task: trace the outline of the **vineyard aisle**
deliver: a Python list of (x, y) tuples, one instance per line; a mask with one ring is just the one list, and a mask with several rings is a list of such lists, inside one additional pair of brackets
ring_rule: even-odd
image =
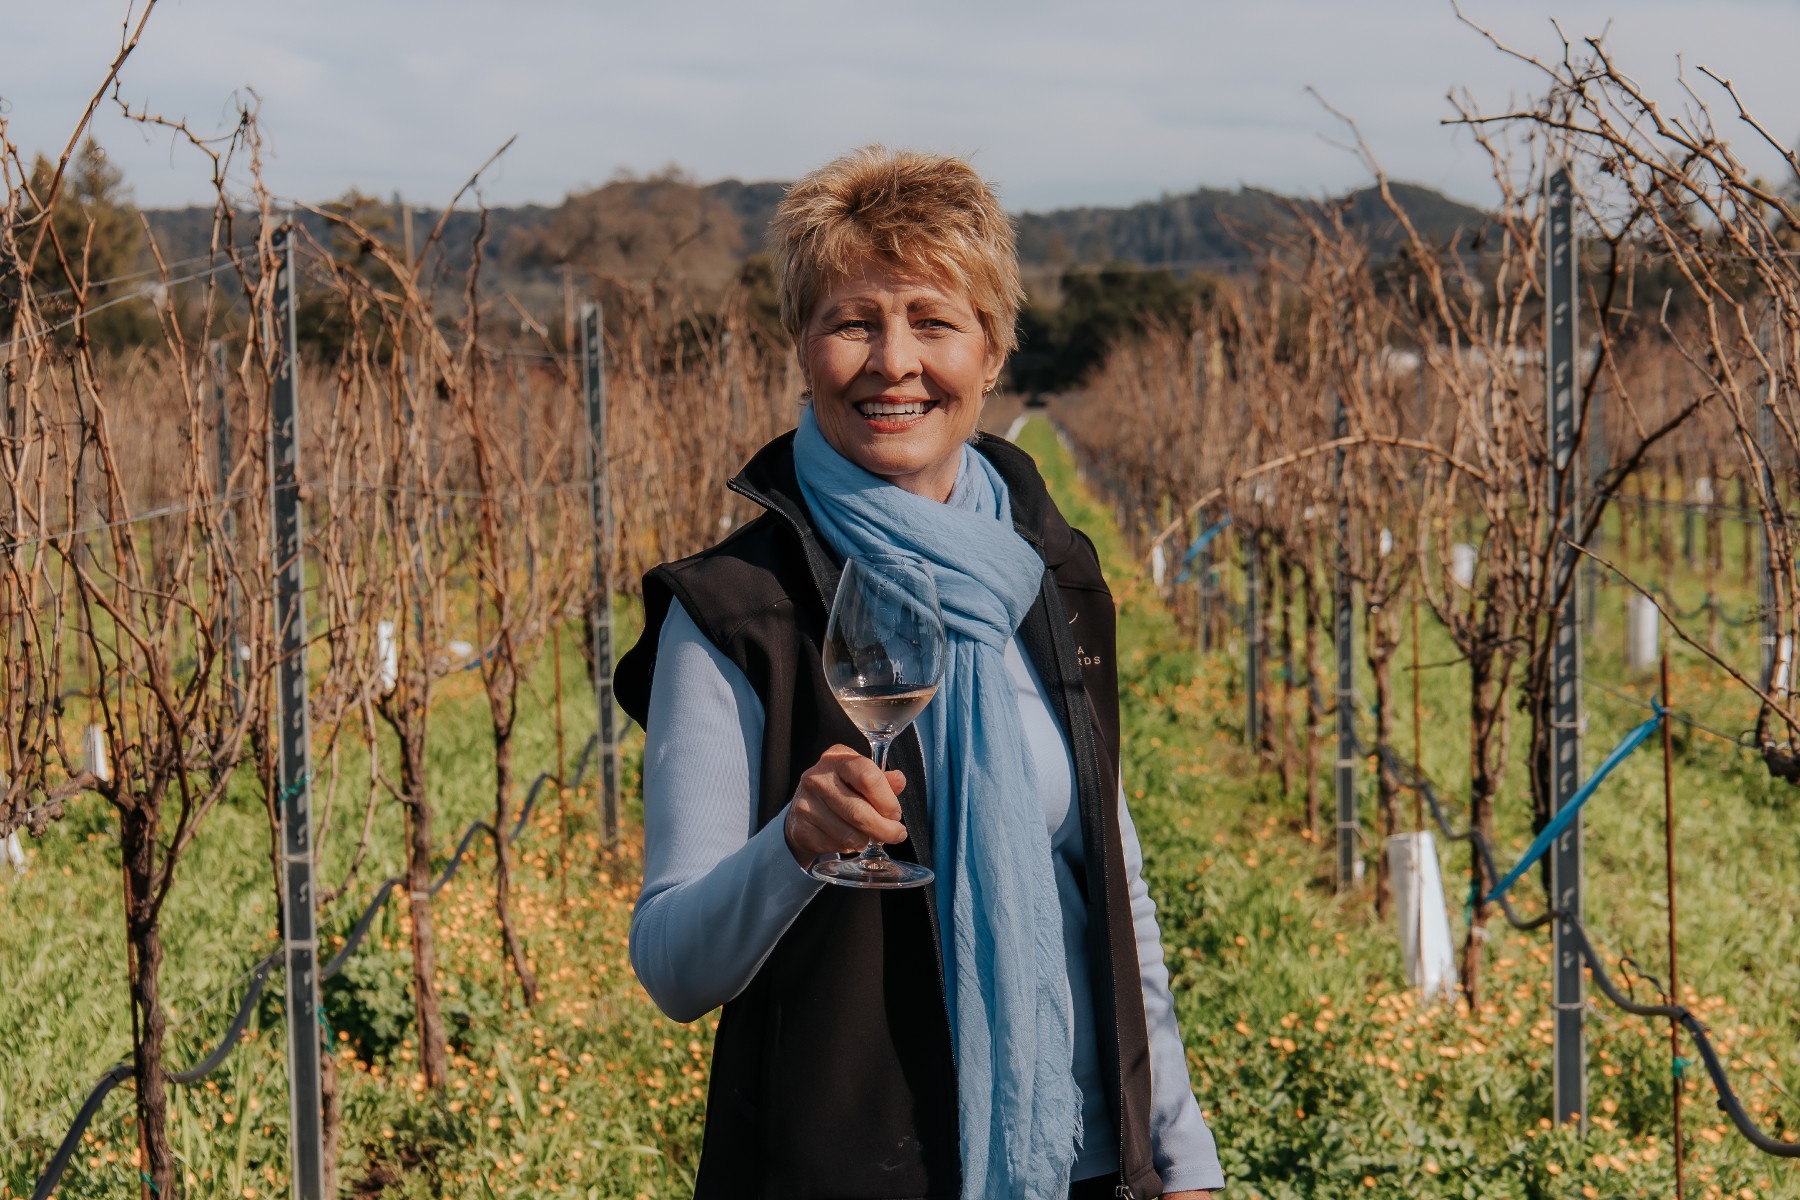
[[(1547, 936), (1492, 928), (1489, 1000), (1473, 1020), (1461, 1004), (1423, 1007), (1405, 983), (1396, 935), (1375, 921), (1367, 890), (1337, 899), (1332, 845), (1303, 838), (1303, 797), (1283, 798), (1243, 745), (1242, 640), (1230, 639), (1194, 678), (1194, 650), (1125, 549), (1112, 517), (1081, 484), (1048, 423), (1027, 424), (1020, 441), (1037, 456), (1066, 515), (1095, 539), (1119, 605), (1125, 779), (1158, 910), (1194, 1086), (1217, 1137), (1234, 1197), (1668, 1197), (1674, 1194), (1666, 1027), (1591, 1008), (1590, 1083), (1595, 1121), (1586, 1139), (1550, 1126), (1550, 974)], [(1682, 769), (1685, 795), (1708, 807), (1683, 868), (1707, 911), (1683, 910), (1685, 942), (1712, 963), (1683, 994), (1727, 1043), (1756, 1113), (1792, 1137), (1800, 1124), (1800, 1069), (1791, 988), (1757, 985), (1731, 956), (1753, 957), (1767, 978), (1793, 980), (1797, 964), (1771, 958), (1762, 930), (1800, 886), (1800, 866), (1790, 844), (1771, 852), (1761, 872), (1747, 859), (1761, 824), (1791, 822), (1796, 798), (1710, 747)], [(1661, 966), (1648, 877), (1660, 878), (1660, 768), (1649, 756), (1633, 764), (1590, 820), (1590, 921), (1610, 960), (1629, 943), (1653, 973)], [(1697, 1070), (1689, 1087), (1689, 1196), (1800, 1196), (1800, 1167), (1756, 1154), (1725, 1122)], [(1455, 739), (1464, 682), (1443, 670), (1426, 674), (1426, 765), (1450, 785), (1468, 750)], [(1501, 822), (1503, 853), (1524, 848), (1529, 804), (1509, 793), (1517, 823)], [(1595, 737), (1602, 742), (1642, 717), (1631, 711), (1595, 716)], [(1372, 779), (1360, 776), (1365, 830), (1373, 819)], [(1462, 858), (1444, 854), (1444, 877), (1463, 878)], [(1425, 649), (1426, 662), (1451, 658), (1448, 640)], [(1628, 927), (1613, 915), (1641, 908)], [(1712, 996), (1723, 989), (1741, 1008)]]
[[(1022, 433), (1069, 517), (1095, 537), (1120, 603), (1127, 783), (1161, 917), (1195, 1088), (1217, 1133), (1234, 1197), (1665, 1197), (1673, 1194), (1666, 1029), (1601, 1011), (1591, 1020), (1594, 1127), (1584, 1141), (1549, 1127), (1547, 941), (1494, 931), (1488, 1006), (1472, 1016), (1449, 1005), (1422, 1009), (1402, 983), (1396, 939), (1374, 923), (1365, 897), (1335, 898), (1329, 849), (1300, 837), (1298, 799), (1281, 800), (1242, 747), (1239, 666), (1229, 641), (1194, 679), (1192, 648), (1125, 556), (1109, 516), (1081, 486), (1048, 424), (1033, 420)], [(680, 1026), (660, 1016), (630, 974), (625, 940), (641, 867), (641, 827), (635, 801), (641, 738), (626, 743), (626, 836), (610, 853), (599, 848), (591, 784), (566, 804), (575, 846), (564, 908), (556, 875), (561, 806), (546, 796), (517, 842), (514, 917), (543, 996), (525, 1010), (493, 926), (488, 844), (439, 896), (441, 985), (451, 1044), (449, 1085), (441, 1097), (425, 1091), (413, 1059), (404, 899), (384, 910), (365, 949), (323, 993), (344, 1092), (343, 1185), (355, 1197), (561, 1197), (613, 1200), (690, 1195), (714, 1018)], [(116, 923), (117, 865), (102, 804), (88, 803), (30, 848), (30, 871), (0, 878), (0, 1197), (26, 1197), (83, 1091), (128, 1042), (119, 969), (94, 960)], [(1794, 969), (1760, 950), (1776, 896), (1796, 894), (1792, 847), (1758, 848), (1755, 823), (1719, 801), (1694, 835), (1683, 972), (1758, 1112), (1776, 1129), (1800, 1127), (1800, 1070), (1789, 1002)], [(178, 1064), (212, 1042), (236, 993), (235, 976), (267, 949), (273, 930), (261, 810), (240, 805), (208, 832), (196, 870), (171, 898), (170, 993)], [(172, 1138), (190, 1196), (277, 1197), (287, 1195), (282, 1009), (267, 1000), (250, 1040), (200, 1088), (172, 1090)], [(491, 808), (491, 752), (480, 686), (467, 675), (444, 686), (431, 775), (443, 787), (442, 865), (454, 831)], [(1800, 1196), (1800, 1170), (1753, 1153), (1720, 1122), (1703, 1092), (1690, 1092), (1690, 1195)], [(1649, 764), (1619, 785), (1645, 802), (1595, 812), (1594, 892), (1638, 899), (1650, 819)], [(130, 1098), (110, 1097), (57, 1195), (70, 1199), (135, 1194)], [(534, 672), (517, 760), (529, 772), (554, 762), (548, 661)], [(569, 729), (591, 730), (594, 715), (576, 637), (562, 638)], [(1610, 901), (1589, 914), (1608, 951), (1654, 952), (1655, 912), (1630, 927), (1611, 921)], [(1724, 873), (1737, 851), (1777, 856), (1761, 864), (1762, 892), (1745, 892)], [(1456, 712), (1455, 682), (1440, 671), (1427, 698), (1435, 715)], [(1762, 821), (1791, 820), (1793, 798), (1764, 791)], [(337, 946), (356, 903), (348, 900), (325, 921), (327, 949)], [(1426, 760), (1447, 784), (1458, 748), (1432, 745)], [(1746, 792), (1735, 774), (1713, 791), (1721, 798)], [(361, 879), (380, 879), (396, 862), (367, 864)], [(1764, 984), (1746, 978), (1739, 959), (1757, 962)], [(1685, 795), (1707, 794), (1687, 765)]]

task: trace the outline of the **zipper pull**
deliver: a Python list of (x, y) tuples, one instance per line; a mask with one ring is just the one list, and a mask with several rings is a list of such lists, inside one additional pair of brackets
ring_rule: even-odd
[(1115, 1200), (1135, 1200), (1134, 1194), (1127, 1183), (1122, 1182), (1116, 1186), (1114, 1193)]

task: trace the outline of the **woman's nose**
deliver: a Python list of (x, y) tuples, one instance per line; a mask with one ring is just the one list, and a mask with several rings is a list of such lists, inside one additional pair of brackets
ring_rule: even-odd
[(909, 324), (902, 322), (897, 327), (893, 324), (885, 325), (871, 354), (873, 366), (883, 377), (891, 381), (900, 381), (917, 375), (920, 370), (920, 349), (919, 342)]

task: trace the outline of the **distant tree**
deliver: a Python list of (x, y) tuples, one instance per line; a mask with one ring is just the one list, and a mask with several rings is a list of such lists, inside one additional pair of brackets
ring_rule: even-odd
[[(84, 142), (69, 167), (50, 217), (55, 236), (43, 238), (33, 263), (33, 282), (44, 291), (80, 287), (90, 280), (108, 279), (130, 271), (144, 257), (136, 210), (124, 186), (123, 173), (110, 164), (100, 146), (90, 137)], [(51, 189), (56, 164), (40, 153), (34, 162), (25, 218), (30, 221)], [(36, 240), (33, 232), (26, 240)]]
[(351, 225), (339, 224), (334, 226), (330, 248), (335, 258), (359, 267), (371, 268), (375, 266), (376, 237), (382, 242), (392, 242), (397, 224), (392, 204), (352, 187), (340, 196), (322, 206), (325, 212), (334, 216), (345, 217), (354, 222), (354, 228), (372, 236), (367, 237), (351, 233)]
[[(30, 288), (42, 316), (51, 323), (66, 321), (80, 309), (94, 313), (85, 323), (86, 336), (100, 345), (140, 344), (161, 332), (155, 305), (163, 296), (155, 279), (125, 278), (146, 265), (148, 257), (140, 220), (121, 172), (109, 162), (102, 148), (90, 136), (68, 166), (49, 211), (47, 228), (43, 208), (55, 182), (56, 163), (41, 154), (36, 157), (12, 234), (16, 254), (30, 257)], [(0, 330), (10, 330), (17, 321), (22, 294), (15, 278), (0, 295)], [(103, 304), (135, 293), (145, 296), (141, 303)]]
[(361, 321), (366, 335), (376, 342), (378, 321), (374, 308), (361, 304), (360, 315), (352, 314), (368, 287), (391, 290), (396, 280), (375, 252), (382, 244), (393, 246), (396, 223), (392, 207), (380, 199), (354, 188), (321, 206), (329, 231), (325, 244), (335, 271), (358, 278), (344, 281), (355, 286), (303, 287), (299, 294), (296, 318), (299, 341), (333, 360), (349, 345), (351, 321)]
[(1180, 281), (1167, 269), (1147, 269), (1116, 263), (1100, 269), (1069, 268), (1061, 277), (1062, 303), (1056, 308), (1030, 305), (1020, 317), (1021, 347), (1012, 367), (1013, 387), (1031, 394), (1071, 389), (1102, 361), (1112, 345), (1153, 326), (1191, 331), (1195, 316), (1212, 298), (1217, 282), (1204, 275)]
[[(637, 327), (636, 334), (649, 340), (641, 343), (646, 353), (654, 353), (659, 372), (679, 374), (711, 369), (712, 363), (748, 353), (764, 364), (785, 360), (793, 351), (780, 321), (779, 292), (769, 256), (754, 255), (740, 264), (728, 293), (716, 305), (680, 306), (667, 314), (668, 320)], [(729, 338), (742, 337), (734, 351)]]
[(1034, 395), (1059, 390), (1055, 366), (1057, 350), (1057, 308), (1035, 300), (1020, 311), (1017, 328), (1019, 345), (1006, 365), (1012, 390)]
[(573, 268), (591, 286), (604, 282), (637, 285), (648, 293), (669, 280), (724, 291), (737, 272), (744, 239), (742, 220), (726, 203), (702, 190), (679, 168), (673, 167), (641, 179), (625, 172), (599, 189), (567, 197), (542, 227), (521, 232), (507, 251), (526, 265)]

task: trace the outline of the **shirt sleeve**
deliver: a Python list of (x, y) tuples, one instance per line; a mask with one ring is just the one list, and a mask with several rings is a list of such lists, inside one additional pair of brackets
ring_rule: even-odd
[(678, 1021), (692, 1021), (736, 996), (748, 984), (796, 917), (822, 886), (799, 867), (785, 840), (783, 812), (758, 831), (754, 826), (765, 712), (741, 670), (707, 640), (679, 603), (672, 603), (660, 633), (646, 727), (643, 776), (645, 853), (644, 881), (630, 924), (630, 959), (641, 983), (662, 1011)]
[(1142, 875), (1143, 855), (1122, 787), (1117, 801), (1149, 1041), (1152, 1078), (1151, 1132), (1154, 1164), (1168, 1192), (1198, 1189), (1222, 1189), (1225, 1183), (1213, 1136), (1194, 1096), (1175, 1013), (1156, 915), (1156, 907)]

